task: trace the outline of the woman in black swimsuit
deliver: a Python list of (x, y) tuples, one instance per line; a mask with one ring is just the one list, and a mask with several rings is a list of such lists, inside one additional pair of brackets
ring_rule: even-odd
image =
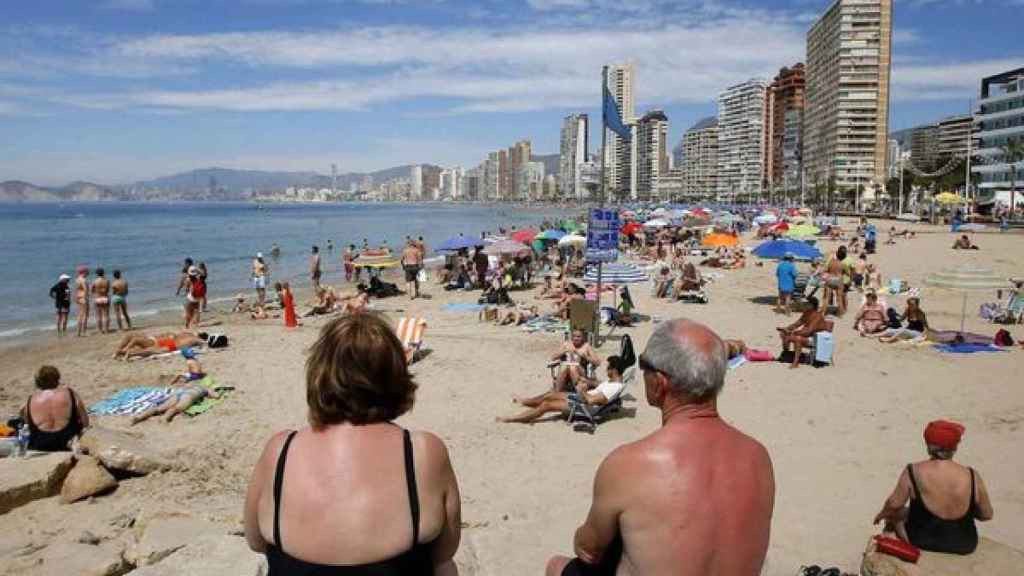
[(41, 451), (69, 451), (72, 439), (80, 435), (89, 424), (88, 414), (80, 398), (72, 389), (60, 386), (60, 374), (57, 368), (50, 366), (41, 366), (34, 378), (38, 391), (31, 395), (22, 411), (22, 416), (28, 425), (30, 434), (29, 449)]
[(975, 521), (987, 521), (993, 517), (993, 511), (984, 482), (976, 471), (952, 461), (964, 429), (961, 424), (936, 420), (927, 426), (924, 435), (930, 460), (908, 465), (900, 476), (897, 486), (875, 518), (875, 523), (886, 521), (886, 531), (894, 531), (902, 539), (921, 549), (936, 552), (965, 555), (973, 552), (979, 543)]
[(416, 386), (408, 371), (403, 348), (387, 322), (372, 313), (341, 317), (324, 326), (305, 363), (309, 428), (277, 434), (270, 439), (254, 469), (246, 497), (244, 513), (245, 532), (250, 548), (267, 556), (270, 575), (413, 575), (456, 574), (453, 557), (459, 545), (461, 508), (458, 485), (444, 443), (431, 433), (404, 430), (390, 422), (412, 408)]

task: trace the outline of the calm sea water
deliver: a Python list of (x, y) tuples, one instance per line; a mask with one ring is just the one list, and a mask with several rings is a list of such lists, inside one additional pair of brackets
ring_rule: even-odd
[[(62, 272), (73, 276), (77, 265), (106, 268), (108, 279), (114, 269), (120, 269), (129, 283), (129, 310), (135, 317), (178, 307), (182, 300), (174, 295), (184, 257), (207, 262), (210, 300), (248, 290), (250, 261), (258, 250), (267, 257), (272, 279), (308, 283), (307, 267), (311, 244), (320, 245), (327, 283), (337, 283), (341, 277), (341, 251), (350, 243), (360, 245), (365, 237), (373, 247), (386, 240), (393, 249), (399, 248), (406, 235), (423, 236), (430, 247), (460, 233), (477, 236), (484, 230), (496, 230), (499, 225), (521, 227), (564, 214), (556, 209), (485, 205), (395, 204), (317, 204), (256, 206), (242, 203), (79, 203), (71, 204), (0, 204), (0, 259), (6, 266), (0, 288), (0, 338), (10, 338), (33, 330), (52, 329), (53, 306), (47, 292)], [(268, 255), (273, 242), (281, 246), (281, 256), (275, 260)], [(326, 252), (327, 240), (334, 240), (335, 252)]]

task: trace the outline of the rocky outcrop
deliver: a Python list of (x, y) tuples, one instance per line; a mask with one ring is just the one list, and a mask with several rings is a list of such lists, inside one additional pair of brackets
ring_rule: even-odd
[(893, 557), (875, 551), (871, 543), (864, 556), (861, 568), (861, 576), (1019, 576), (1024, 568), (1024, 552), (987, 538), (981, 538), (977, 550), (972, 554), (965, 556), (922, 551), (921, 557), (916, 564), (907, 563)]
[(88, 497), (105, 493), (117, 487), (118, 482), (106, 469), (102, 467), (96, 458), (89, 456), (80, 456), (64, 481), (61, 491), (61, 500), (65, 503), (72, 503)]
[(100, 427), (90, 427), (81, 438), (80, 445), (84, 451), (98, 459), (107, 469), (131, 474), (144, 475), (159, 471), (164, 471), (171, 468), (170, 462), (160, 453), (146, 445), (135, 437), (126, 433)]
[(151, 519), (144, 524), (136, 526), (136, 542), (128, 549), (127, 558), (133, 564), (140, 567), (158, 563), (165, 558), (190, 544), (227, 534), (228, 527), (189, 516), (162, 516)]
[(32, 501), (57, 495), (61, 489), (62, 483), (74, 464), (71, 452), (60, 452), (58, 453), (33, 453), (27, 458), (12, 457), (0, 459), (0, 514), (6, 513), (13, 509)]
[(266, 562), (264, 557), (251, 551), (242, 537), (224, 534), (194, 541), (171, 554), (158, 563), (140, 568), (130, 572), (130, 576), (265, 576), (267, 572)]

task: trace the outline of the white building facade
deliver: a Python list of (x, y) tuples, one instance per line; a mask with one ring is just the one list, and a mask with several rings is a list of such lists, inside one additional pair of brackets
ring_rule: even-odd
[(1011, 172), (1011, 164), (1005, 156), (1004, 147), (1012, 143), (1024, 143), (1024, 67), (982, 79), (978, 108), (974, 117), (976, 128), (977, 155), (981, 162), (972, 166), (972, 173), (976, 174), (977, 198), (979, 206), (1001, 209), (1014, 205), (1020, 207), (1024, 202), (1024, 159), (1015, 163), (1016, 173)]
[(761, 79), (753, 79), (727, 89), (719, 95), (717, 170), (717, 195), (720, 201), (732, 201), (740, 198), (747, 200), (757, 198), (763, 191), (765, 160), (765, 135), (766, 101), (768, 82)]

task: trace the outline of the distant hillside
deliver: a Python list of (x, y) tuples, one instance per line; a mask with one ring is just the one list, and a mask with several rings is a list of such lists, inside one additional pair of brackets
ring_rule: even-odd
[(125, 195), (122, 190), (86, 182), (75, 182), (60, 188), (41, 187), (21, 181), (0, 182), (0, 202), (45, 202), (82, 201), (103, 201), (124, 199)]

